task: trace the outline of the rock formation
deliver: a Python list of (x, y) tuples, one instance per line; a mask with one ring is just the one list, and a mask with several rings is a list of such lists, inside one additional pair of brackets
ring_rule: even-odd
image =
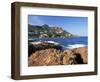
[(85, 47), (81, 47), (83, 48), (77, 48), (69, 50), (68, 49), (63, 51), (52, 48), (50, 48), (42, 50), (37, 51), (31, 54), (28, 59), (28, 65), (31, 66), (41, 66), (56, 65), (65, 65), (80, 64), (87, 64), (88, 63), (87, 60), (88, 60), (87, 57), (88, 53), (87, 55), (87, 48)]

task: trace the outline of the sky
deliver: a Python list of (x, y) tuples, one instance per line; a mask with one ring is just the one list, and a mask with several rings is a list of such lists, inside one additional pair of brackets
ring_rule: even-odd
[(65, 30), (75, 35), (82, 36), (87, 36), (88, 35), (87, 31), (88, 33), (88, 18), (86, 17), (78, 17), (64, 16), (45, 16), (39, 15), (41, 16), (37, 15), (29, 15), (28, 18), (28, 24), (35, 25), (41, 25), (39, 26), (46, 24), (52, 27), (54, 26), (61, 27)]

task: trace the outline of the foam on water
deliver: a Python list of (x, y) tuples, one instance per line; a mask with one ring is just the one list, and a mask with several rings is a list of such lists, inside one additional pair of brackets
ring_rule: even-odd
[(52, 41), (44, 41), (46, 42), (56, 44), (60, 44), (58, 42)]
[(82, 47), (86, 47), (86, 45), (82, 44), (75, 44), (71, 45), (67, 45), (69, 46), (65, 48), (72, 49)]
[(52, 41), (39, 41), (35, 42), (31, 42), (29, 43), (35, 44), (39, 44), (43, 42), (51, 43), (57, 45), (55, 44), (60, 44), (58, 42)]

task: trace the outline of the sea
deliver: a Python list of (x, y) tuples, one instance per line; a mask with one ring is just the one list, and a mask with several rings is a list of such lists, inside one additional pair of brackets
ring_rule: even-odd
[(69, 37), (71, 38), (35, 38), (30, 40), (33, 42), (45, 42), (45, 41), (53, 43), (57, 43), (63, 47), (64, 48), (73, 49), (74, 48), (83, 47), (87, 47), (88, 43), (88, 37), (71, 37), (73, 38)]

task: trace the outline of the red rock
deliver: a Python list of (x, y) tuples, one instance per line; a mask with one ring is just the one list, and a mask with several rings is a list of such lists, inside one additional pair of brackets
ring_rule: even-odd
[(41, 50), (34, 52), (30, 57), (29, 55), (28, 62), (28, 66), (42, 66), (46, 65), (44, 66), (53, 65), (64, 65), (79, 64), (84, 64), (88, 63), (88, 58), (87, 60), (88, 55), (87, 52), (87, 48), (83, 47), (85, 48), (77, 48), (70, 50), (65, 50), (63, 51), (57, 50), (53, 48), (52, 48)]
[(80, 55), (83, 60), (84, 63), (88, 63), (88, 48), (82, 47), (83, 48), (79, 48), (73, 49), (73, 51), (76, 55)]

